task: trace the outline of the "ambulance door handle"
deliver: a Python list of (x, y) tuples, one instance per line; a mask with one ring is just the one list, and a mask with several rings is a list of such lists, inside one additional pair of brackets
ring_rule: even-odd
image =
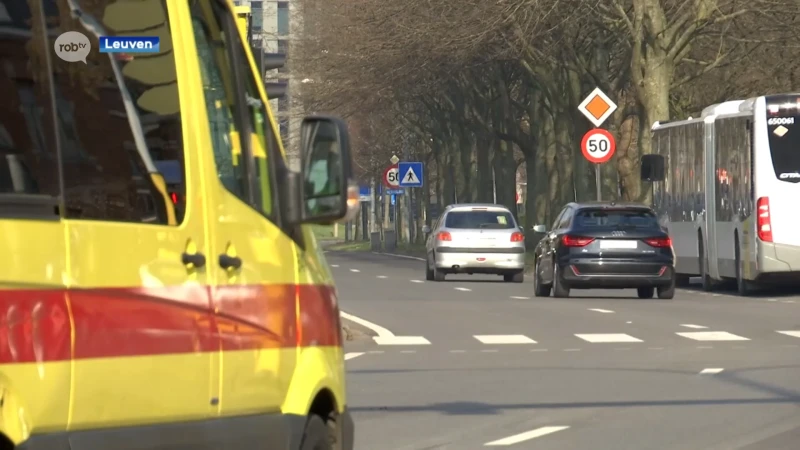
[(242, 264), (241, 258), (237, 257), (233, 257), (222, 253), (219, 257), (219, 266), (226, 270), (231, 269), (237, 269), (241, 268)]
[(200, 268), (206, 265), (206, 259), (203, 254), (199, 252), (195, 253), (189, 253), (183, 252), (181, 258), (183, 264), (187, 266), (192, 265), (196, 268)]

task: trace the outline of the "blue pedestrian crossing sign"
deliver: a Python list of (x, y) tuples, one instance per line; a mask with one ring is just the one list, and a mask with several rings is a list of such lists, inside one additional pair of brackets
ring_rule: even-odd
[(398, 164), (399, 186), (402, 187), (423, 187), (422, 177), (423, 178), (423, 162), (401, 162)]

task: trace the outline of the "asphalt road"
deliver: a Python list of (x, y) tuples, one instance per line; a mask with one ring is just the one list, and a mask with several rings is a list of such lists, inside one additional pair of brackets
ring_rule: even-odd
[(375, 254), (329, 252), (344, 317), (349, 325), (371, 335), (347, 342), (348, 401), (356, 420), (356, 450), (481, 449), (491, 447), (555, 450), (771, 450), (800, 448), (800, 296), (770, 293), (752, 299), (682, 289), (673, 300), (639, 300), (634, 291), (574, 291), (570, 299), (534, 298), (530, 279), (521, 284), (502, 283), (499, 277), (451, 276), (444, 282), (425, 282), (423, 261)]

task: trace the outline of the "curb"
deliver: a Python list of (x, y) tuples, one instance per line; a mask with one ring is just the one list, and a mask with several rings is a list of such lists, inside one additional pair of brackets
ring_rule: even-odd
[(396, 257), (421, 261), (425, 261), (425, 258), (423, 258), (412, 256), (400, 254), (393, 253), (379, 252), (374, 252), (374, 251), (370, 253), (381, 255)]

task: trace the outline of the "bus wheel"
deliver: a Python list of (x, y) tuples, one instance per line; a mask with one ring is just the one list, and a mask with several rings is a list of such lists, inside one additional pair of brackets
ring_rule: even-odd
[(736, 282), (738, 294), (741, 296), (750, 296), (755, 290), (752, 282), (744, 278), (743, 271), (744, 273), (744, 262), (741, 256), (741, 252), (738, 235), (735, 238), (735, 254), (736, 276)]
[(707, 272), (706, 256), (704, 250), (704, 246), (702, 240), (702, 236), (700, 236), (699, 245), (699, 262), (700, 276), (702, 284), (702, 289), (707, 292), (714, 290), (715, 286), (713, 281)]

